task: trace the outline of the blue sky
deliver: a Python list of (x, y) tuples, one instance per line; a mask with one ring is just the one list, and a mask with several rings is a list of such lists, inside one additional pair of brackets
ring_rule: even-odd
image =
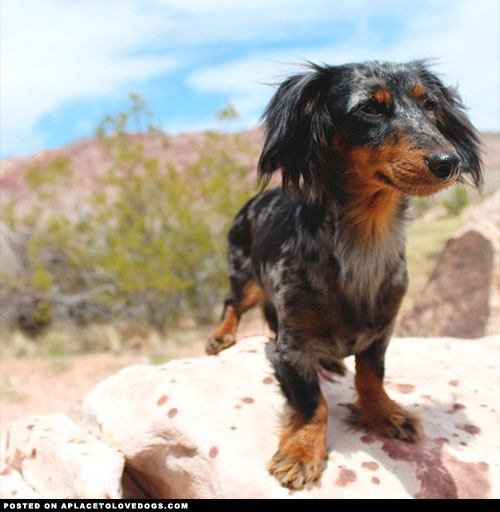
[[(171, 134), (208, 129), (239, 130), (254, 127), (273, 91), (269, 85), (296, 71), (296, 64), (306, 60), (336, 64), (374, 59), (403, 61), (418, 58), (436, 58), (435, 68), (448, 84), (458, 85), (475, 125), (482, 130), (500, 131), (500, 0), (193, 0), (0, 0), (0, 157), (24, 156), (39, 150), (55, 147), (92, 135), (99, 120), (106, 114), (125, 108), (129, 92), (135, 92), (143, 96), (163, 128)], [(216, 121), (215, 112), (229, 103), (235, 106), (240, 116), (235, 122)]]

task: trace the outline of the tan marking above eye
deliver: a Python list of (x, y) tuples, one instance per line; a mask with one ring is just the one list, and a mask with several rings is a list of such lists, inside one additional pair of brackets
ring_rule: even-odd
[(427, 97), (427, 93), (424, 87), (420, 85), (413, 85), (412, 90), (412, 92), (414, 96), (417, 100), (422, 100), (426, 98)]
[(383, 103), (390, 104), (392, 101), (392, 97), (391, 92), (385, 89), (377, 89), (373, 94), (373, 98), (375, 98), (379, 103)]

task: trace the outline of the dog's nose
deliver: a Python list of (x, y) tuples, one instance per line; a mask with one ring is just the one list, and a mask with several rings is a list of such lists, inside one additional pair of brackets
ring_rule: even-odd
[(439, 178), (445, 182), (455, 176), (461, 164), (462, 160), (458, 154), (453, 151), (437, 151), (425, 157), (425, 160), (430, 170)]

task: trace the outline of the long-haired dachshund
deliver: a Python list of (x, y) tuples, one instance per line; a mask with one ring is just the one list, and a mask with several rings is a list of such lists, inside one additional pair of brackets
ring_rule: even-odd
[(321, 477), (326, 453), (328, 407), (318, 384), (317, 367), (343, 372), (343, 357), (355, 355), (355, 385), (359, 396), (356, 406), (360, 424), (383, 436), (409, 441), (417, 440), (423, 431), (418, 416), (395, 403), (383, 389), (384, 357), (408, 280), (405, 253), (405, 226), (409, 196), (429, 196), (457, 182), (468, 182), (479, 188), (482, 180), (478, 135), (465, 114), (463, 105), (456, 91), (444, 85), (422, 60), (403, 64), (373, 62), (335, 66), (310, 65), (307, 72), (286, 79), (278, 88), (264, 114), (266, 136), (258, 167), (260, 178), (266, 181), (280, 169), (283, 188), (261, 192), (240, 210), (229, 233), (229, 264), (231, 289), (225, 299), (222, 321), (206, 345), (207, 354), (215, 354), (235, 343), (240, 316), (255, 305), (262, 305), (267, 322), (277, 334), (273, 359), (276, 375), (288, 404), (288, 420), (268, 469), (285, 486), (298, 489), (309, 487)]

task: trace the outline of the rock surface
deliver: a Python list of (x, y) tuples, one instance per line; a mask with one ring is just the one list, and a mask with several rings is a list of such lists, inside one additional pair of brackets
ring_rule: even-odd
[(2, 467), (0, 471), (0, 499), (40, 499), (41, 497), (35, 490), (26, 483), (21, 473), (11, 467), (2, 464)]
[(90, 435), (64, 415), (55, 414), (43, 416), (33, 415), (10, 423), (1, 440), (1, 473), (0, 494), (2, 498), (30, 498), (34, 497), (53, 498), (123, 498), (122, 485), (122, 478), (124, 470), (124, 457), (116, 450)]
[(266, 464), (276, 450), (279, 434), (279, 416), (283, 400), (264, 354), (265, 338), (247, 338), (218, 356), (174, 361), (161, 366), (135, 366), (124, 369), (100, 384), (85, 398), (82, 409), (84, 423), (94, 434), (125, 455), (129, 472), (144, 490), (153, 497), (188, 498), (406, 498), (499, 498), (498, 477), (500, 429), (498, 419), (498, 349), (496, 336), (472, 341), (449, 339), (396, 338), (391, 342), (387, 363), (387, 390), (394, 399), (423, 415), (426, 436), (416, 444), (380, 438), (374, 435), (349, 431), (344, 421), (348, 413), (345, 404), (354, 401), (353, 360), (346, 361), (349, 370), (345, 377), (322, 372), (322, 389), (330, 408), (328, 431), (329, 455), (321, 486), (308, 491), (291, 491), (280, 486), (266, 471)]
[(392, 340), (387, 357), (386, 388), (390, 395), (404, 406), (422, 414), (426, 437), (414, 444), (381, 438), (371, 434), (350, 431), (346, 425), (347, 404), (355, 400), (352, 357), (346, 360), (348, 371), (343, 377), (320, 370), (322, 390), (329, 405), (328, 432), (329, 455), (320, 486), (307, 491), (291, 491), (280, 486), (267, 472), (266, 464), (276, 449), (279, 436), (279, 416), (284, 402), (264, 352), (267, 338), (259, 337), (245, 339), (216, 357), (176, 360), (160, 366), (139, 365), (126, 368), (97, 385), (84, 400), (81, 413), (85, 431), (63, 415), (30, 416), (10, 423), (1, 439), (0, 494), (1, 498), (144, 498), (413, 498), (499, 498), (499, 442), (498, 337), (492, 336), (475, 340), (406, 338)]
[(500, 190), (470, 212), (468, 221), (456, 238), (450, 240), (437, 259), (436, 265), (425, 288), (415, 301), (414, 305), (403, 315), (397, 332), (404, 336), (449, 336), (463, 338), (471, 338), (500, 333)]

